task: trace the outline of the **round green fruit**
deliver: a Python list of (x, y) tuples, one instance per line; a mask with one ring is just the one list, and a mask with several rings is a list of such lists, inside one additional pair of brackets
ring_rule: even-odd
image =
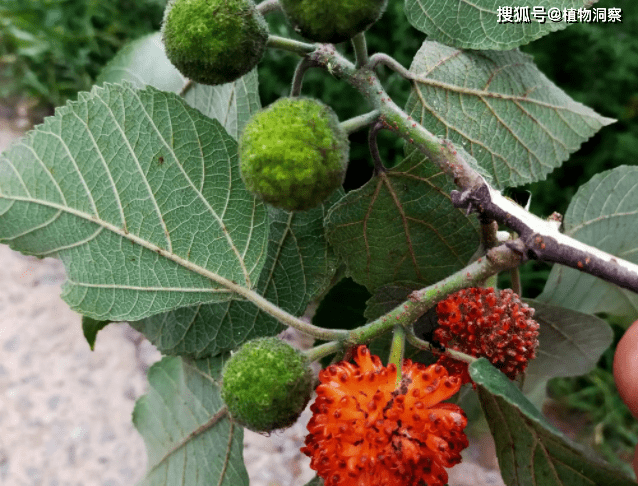
[(387, 6), (388, 0), (279, 0), (283, 10), (289, 22), (296, 31), (304, 37), (315, 42), (336, 43), (347, 41), (357, 34), (366, 30), (381, 18)]
[(249, 190), (273, 206), (288, 210), (307, 210), (317, 206), (343, 184), (348, 163), (349, 143), (347, 134), (341, 127), (336, 113), (328, 106), (316, 100), (304, 98), (281, 98), (252, 117), (246, 125), (239, 141), (239, 154), (242, 179)]
[(290, 426), (295, 422), (307, 404), (313, 391), (314, 375), (305, 356), (299, 351), (277, 338), (261, 338), (247, 342), (233, 355), (224, 367), (221, 395), (228, 408), (232, 418), (241, 425), (256, 432), (266, 432)]
[(173, 65), (185, 76), (198, 83), (210, 85), (216, 85), (231, 82), (246, 74), (258, 64), (264, 53), (268, 36), (268, 26), (262, 14), (258, 12), (252, 0), (170, 0), (165, 11), (162, 27), (162, 34), (167, 56)]

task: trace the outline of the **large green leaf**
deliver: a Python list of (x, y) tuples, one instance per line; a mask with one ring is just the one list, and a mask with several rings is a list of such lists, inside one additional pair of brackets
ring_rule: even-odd
[[(164, 91), (180, 93), (187, 81), (172, 64), (166, 56), (160, 33), (154, 33), (126, 44), (101, 72), (96, 84), (100, 85), (105, 82), (114, 83), (129, 81), (139, 88), (149, 85)], [(195, 83), (186, 91), (184, 98), (188, 104), (211, 118), (217, 119), (231, 136), (236, 139), (250, 117), (261, 108), (258, 90), (258, 77), (256, 68), (247, 74), (230, 83), (214, 86), (202, 85)]]
[(613, 468), (584, 451), (582, 447), (570, 441), (557, 431), (505, 376), (488, 362), (484, 357), (469, 366), (470, 377), (477, 384), (480, 402), (494, 438), (502, 477), (507, 486), (636, 486), (635, 482), (619, 473)]
[(422, 286), (436, 282), (463, 267), (474, 253), (479, 245), (478, 222), (474, 216), (468, 216), (453, 207), (448, 194), (454, 187), (451, 181), (431, 163), (427, 162), (417, 151), (412, 151), (413, 156), (408, 157), (396, 167), (374, 177), (360, 189), (350, 192), (329, 211), (326, 221), (328, 240), (347, 264), (350, 276), (357, 282), (365, 286), (372, 292), (380, 286), (399, 281), (415, 282)]
[(602, 354), (611, 344), (613, 340), (613, 331), (607, 322), (595, 316), (560, 307), (549, 305), (533, 299), (525, 299), (526, 303), (535, 310), (533, 319), (539, 323), (539, 346), (536, 359), (531, 361), (526, 372), (526, 383), (536, 377), (543, 378), (577, 376), (585, 374), (595, 367)]
[(102, 85), (106, 83), (121, 83), (128, 80), (139, 89), (149, 85), (164, 91), (179, 93), (182, 89), (187, 80), (170, 62), (166, 56), (160, 32), (143, 36), (126, 44), (101, 71), (96, 81), (96, 85)]
[(133, 414), (133, 423), (145, 441), (148, 457), (148, 471), (139, 486), (202, 486), (206, 485), (231, 486), (249, 486), (248, 475), (243, 462), (243, 429), (231, 421), (220, 395), (220, 382), (223, 363), (222, 357), (193, 361), (178, 357), (165, 357), (148, 370), (149, 391), (136, 402)]
[[(417, 29), (427, 34), (430, 39), (455, 47), (488, 50), (501, 50), (510, 49), (526, 44), (551, 32), (563, 29), (569, 25), (564, 21), (557, 22), (545, 20), (542, 24), (534, 19), (532, 7), (528, 6), (528, 18), (531, 22), (499, 22), (498, 7), (519, 6), (521, 2), (509, 3), (499, 0), (474, 0), (470, 2), (459, 0), (405, 0), (405, 12), (410, 23)], [(537, 0), (526, 5), (543, 7), (546, 13), (553, 7), (559, 9), (562, 18), (563, 9), (578, 9), (592, 4), (590, 0)]]
[(607, 322), (595, 316), (543, 303), (537, 300), (525, 299), (526, 304), (535, 309), (534, 319), (540, 324), (539, 333), (539, 346), (536, 353), (536, 358), (530, 362), (525, 373), (523, 392), (530, 393), (536, 387), (554, 377), (580, 376), (593, 369), (605, 350), (610, 346), (613, 340), (613, 331)]
[(268, 231), (266, 207), (252, 196), (240, 181), (236, 143), (216, 120), (210, 120), (174, 94), (161, 92), (151, 87), (138, 91), (127, 85), (107, 85), (79, 95), (79, 100), (57, 109), (55, 114), (0, 156), (0, 241), (23, 253), (44, 256), (56, 256), (64, 262), (68, 277), (61, 296), (74, 310), (98, 320), (135, 320), (157, 313), (197, 303), (227, 301), (234, 297), (228, 288), (232, 281), (249, 288), (255, 287), (265, 260)]
[[(611, 170), (598, 174), (580, 188), (572, 200), (564, 217), (563, 226), (564, 233), (584, 243), (588, 244), (633, 263), (638, 263), (638, 166), (622, 166)], [(555, 264), (552, 269), (543, 292), (537, 299), (549, 303), (586, 313), (604, 312), (634, 319), (638, 316), (638, 295), (632, 292), (598, 279), (593, 276), (570, 268)]]
[(503, 52), (466, 52), (427, 40), (416, 55), (410, 70), (417, 78), (406, 105), (406, 112), (430, 131), (463, 146), (493, 178), (493, 185), (499, 189), (545, 179), (547, 174), (559, 166), (590, 137), (602, 127), (615, 121), (599, 115), (589, 108), (574, 101), (550, 81), (537, 69), (529, 55), (517, 51)]
[[(259, 281), (255, 290), (272, 303), (297, 316), (302, 314), (310, 301), (328, 285), (337, 265), (337, 258), (327, 243), (323, 226), (323, 219), (329, 207), (342, 197), (344, 191), (340, 190), (321, 206), (305, 212), (289, 212), (269, 207), (270, 222), (269, 243), (266, 261)], [(275, 335), (282, 330), (281, 324), (248, 301), (235, 301), (213, 304), (201, 304), (195, 307), (183, 308), (147, 318), (130, 324), (146, 336), (164, 354), (177, 354), (198, 357), (212, 356), (224, 351), (235, 349), (246, 340), (258, 337)]]

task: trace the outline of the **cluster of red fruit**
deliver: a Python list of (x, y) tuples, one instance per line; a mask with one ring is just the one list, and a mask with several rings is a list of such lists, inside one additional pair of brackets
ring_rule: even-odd
[[(520, 299), (512, 290), (508, 289), (496, 293), (493, 288), (466, 288), (439, 302), (436, 308), (440, 326), (434, 333), (434, 338), (441, 344), (452, 349), (477, 357), (485, 357), (511, 379), (524, 372), (529, 361), (535, 358), (535, 353), (538, 346), (538, 323), (532, 319), (534, 310), (524, 303)], [(438, 362), (461, 376), (462, 384), (470, 382), (467, 364), (443, 355)]]
[[(465, 413), (456, 405), (442, 402), (456, 393), (464, 383), (471, 381), (466, 363), (442, 356), (436, 364), (428, 366), (405, 359), (402, 368), (402, 379), (398, 386), (396, 365), (382, 366), (379, 358), (371, 355), (366, 346), (359, 346), (355, 353), (354, 364), (343, 361), (322, 371), (319, 376), (321, 384), (316, 389), (317, 397), (311, 408), (313, 415), (308, 425), (309, 434), (302, 452), (311, 457), (311, 466), (324, 480), (325, 486), (414, 486), (425, 483), (429, 486), (443, 486), (448, 480), (446, 469), (461, 461), (461, 450), (469, 445), (463, 430), (467, 423)], [(534, 358), (538, 342), (538, 325), (532, 318), (534, 312), (509, 289), (496, 294), (493, 288), (469, 288), (457, 292), (438, 304), (437, 311), (440, 326), (435, 333), (435, 338), (443, 345), (476, 357), (485, 356), (511, 379), (525, 370), (529, 360)]]

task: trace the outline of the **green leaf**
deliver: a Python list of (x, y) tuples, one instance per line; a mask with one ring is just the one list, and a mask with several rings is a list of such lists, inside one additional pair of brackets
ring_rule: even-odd
[[(454, 47), (489, 50), (501, 50), (510, 49), (526, 44), (551, 32), (563, 29), (570, 25), (564, 21), (556, 22), (545, 20), (543, 24), (535, 20), (530, 6), (528, 16), (531, 22), (506, 23), (499, 22), (498, 7), (513, 5), (497, 0), (475, 0), (471, 2), (464, 1), (432, 0), (405, 0), (405, 11), (410, 24), (422, 32), (426, 33), (431, 40), (440, 42)], [(529, 5), (544, 7), (546, 13), (553, 7), (560, 9), (561, 16), (564, 8), (576, 9), (592, 5), (590, 0), (537, 0)]]
[(92, 351), (94, 350), (97, 333), (112, 322), (108, 320), (97, 321), (86, 316), (82, 316), (82, 323), (83, 333)]
[[(580, 188), (571, 201), (563, 220), (563, 232), (567, 235), (628, 261), (638, 264), (638, 166), (622, 166), (611, 170), (598, 174)], [(543, 291), (537, 299), (544, 302), (591, 314), (601, 312), (622, 316), (627, 316), (632, 320), (638, 317), (638, 295), (634, 293), (598, 279), (591, 275), (570, 268), (555, 264), (552, 269)]]
[[(326, 241), (323, 220), (329, 207), (343, 196), (343, 191), (338, 191), (323, 205), (305, 212), (289, 212), (269, 207), (270, 224), (269, 241), (266, 260), (256, 291), (271, 302), (296, 316), (302, 315), (310, 301), (327, 287), (337, 265), (337, 259)], [(227, 303), (201, 304), (195, 307), (183, 308), (130, 323), (134, 328), (141, 332), (164, 354), (188, 355), (199, 358), (234, 349), (247, 340), (259, 337), (277, 335), (283, 328), (279, 322), (247, 301), (232, 301)]]
[(126, 44), (101, 71), (96, 81), (95, 85), (102, 85), (106, 83), (121, 83), (126, 80), (130, 82), (138, 88), (143, 88), (148, 85), (152, 86), (160, 90), (179, 94), (187, 80), (170, 62), (166, 56), (160, 32), (143, 36)]
[(426, 40), (416, 55), (410, 70), (417, 78), (415, 82), (419, 89), (413, 88), (406, 104), (406, 112), (430, 131), (464, 147), (493, 178), (493, 185), (499, 189), (545, 179), (547, 174), (559, 166), (590, 137), (602, 127), (615, 121), (599, 115), (589, 108), (574, 101), (545, 77), (534, 65), (530, 56), (517, 51), (503, 52), (466, 52)]
[(178, 96), (149, 87), (138, 92), (129, 85), (107, 85), (79, 95), (78, 102), (69, 102), (0, 157), (0, 241), (23, 253), (61, 258), (69, 275), (61, 296), (74, 310), (97, 320), (135, 320), (165, 311), (202, 302), (228, 301), (234, 297), (228, 288), (230, 280), (249, 288), (254, 287), (265, 260), (268, 230), (266, 207), (251, 195), (240, 181), (236, 143), (216, 120), (212, 120), (186, 105)]
[[(132, 82), (136, 87), (141, 88), (150, 85), (164, 91), (168, 91), (179, 94), (187, 81), (172, 64), (166, 56), (160, 32), (143, 37), (131, 42), (121, 49), (118, 53), (101, 72), (96, 84), (100, 85), (106, 82), (113, 83), (120, 83), (126, 80)], [(190, 105), (209, 117), (218, 120), (230, 135), (237, 140), (240, 132), (250, 117), (261, 108), (258, 90), (258, 80), (257, 69), (254, 69), (234, 82), (216, 86), (208, 86), (195, 83), (186, 91), (184, 99)]]
[(307, 485), (304, 486), (324, 486), (324, 484), (323, 479), (317, 476), (315, 476), (312, 480), (305, 484)]
[(453, 208), (448, 194), (454, 187), (448, 177), (414, 151), (415, 155), (407, 158), (396, 167), (374, 177), (361, 188), (350, 192), (329, 211), (326, 221), (327, 238), (345, 262), (351, 277), (372, 292), (378, 287), (398, 281), (407, 281), (424, 286), (438, 281), (463, 267), (474, 253), (479, 243), (477, 219)]
[(547, 421), (541, 414), (522, 394), (511, 381), (489, 363), (484, 357), (470, 365), (469, 370), (471, 378), (478, 386), (479, 399), (495, 441), (497, 454), (502, 477), (506, 485), (553, 486), (635, 486), (635, 482), (619, 473), (612, 467), (592, 456), (580, 446), (570, 441), (551, 425)]
[(249, 482), (243, 459), (243, 429), (231, 421), (220, 395), (220, 382), (223, 363), (222, 357), (193, 361), (178, 357), (165, 357), (149, 369), (148, 378), (150, 387), (148, 393), (137, 400), (133, 413), (133, 424), (142, 436), (146, 445), (148, 457), (148, 471), (139, 486), (209, 485), (230, 486), (248, 486)]
[(408, 299), (408, 295), (413, 291), (419, 289), (420, 287), (409, 282), (397, 282), (378, 288), (372, 296), (367, 300), (364, 315), (369, 322), (374, 320), (389, 312)]
[(593, 369), (605, 350), (610, 346), (613, 340), (613, 331), (607, 322), (597, 317), (556, 306), (550, 305), (531, 299), (525, 299), (526, 304), (535, 309), (534, 318), (540, 325), (539, 332), (539, 346), (536, 353), (536, 358), (530, 362), (525, 373), (524, 392), (531, 390), (537, 382), (544, 381), (554, 377), (579, 376), (588, 372)]

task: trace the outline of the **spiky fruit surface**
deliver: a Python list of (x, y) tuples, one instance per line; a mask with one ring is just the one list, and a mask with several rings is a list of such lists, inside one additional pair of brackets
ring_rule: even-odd
[(319, 373), (320, 383), (316, 390), (317, 398), (311, 407), (313, 415), (307, 426), (309, 434), (301, 451), (311, 458), (311, 467), (323, 478), (325, 486), (417, 486), (422, 485), (441, 486), (447, 483), (447, 469), (461, 461), (461, 451), (469, 444), (463, 430), (467, 424), (466, 415), (458, 405), (443, 402), (459, 391), (461, 384), (458, 377), (449, 375), (444, 366), (415, 363), (408, 359), (403, 361), (401, 383), (397, 386), (397, 368), (394, 364), (384, 367), (377, 356), (373, 356), (365, 346), (358, 346), (354, 358), (355, 364), (344, 362), (331, 365)]
[[(510, 289), (502, 290), (497, 294), (493, 288), (466, 288), (439, 302), (436, 308), (440, 327), (434, 331), (434, 338), (447, 347), (477, 357), (485, 357), (512, 380), (526, 369), (529, 360), (534, 359), (538, 341), (538, 323), (532, 319), (534, 310), (520, 300), (519, 296)], [(470, 381), (466, 364), (443, 355), (438, 362), (453, 372), (459, 373), (464, 384)]]
[(337, 43), (347, 41), (357, 34), (366, 30), (381, 18), (387, 6), (388, 0), (280, 0), (280, 3), (289, 22), (296, 31), (308, 39), (316, 42)]
[(233, 355), (224, 367), (221, 392), (222, 398), (227, 405), (232, 418), (241, 425), (256, 432), (266, 432), (290, 426), (296, 421), (308, 402), (312, 393), (314, 382), (314, 376), (305, 356), (293, 347), (276, 338), (261, 338), (247, 342)]
[(231, 82), (247, 73), (257, 65), (264, 53), (268, 34), (268, 26), (264, 18), (257, 10), (252, 0), (171, 0), (166, 8), (162, 27), (162, 34), (167, 56), (173, 65), (185, 76), (196, 82), (209, 85), (216, 85)]
[(246, 125), (239, 141), (239, 153), (242, 178), (248, 189), (273, 206), (288, 210), (306, 210), (318, 206), (343, 183), (348, 163), (349, 145), (347, 135), (341, 127), (337, 116), (330, 107), (316, 100), (304, 98), (281, 98), (252, 117)]

